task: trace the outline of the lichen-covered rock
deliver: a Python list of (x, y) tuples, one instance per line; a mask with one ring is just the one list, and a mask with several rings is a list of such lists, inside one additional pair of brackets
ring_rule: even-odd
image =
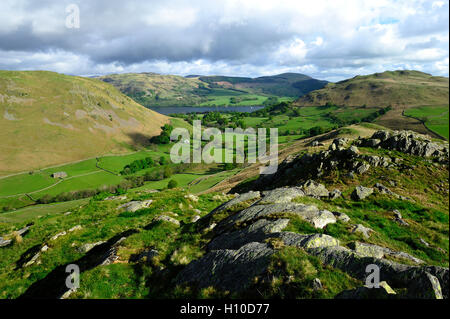
[(188, 264), (177, 276), (175, 280), (176, 284), (193, 284), (200, 288), (213, 287), (234, 292), (240, 292), (248, 287), (254, 277), (260, 275), (266, 271), (270, 262), (270, 257), (275, 251), (266, 244), (253, 242), (235, 250), (214, 250), (208, 253), (203, 257)]
[(361, 224), (356, 224), (358, 225), (353, 225), (353, 227), (351, 230), (352, 233), (361, 233), (365, 238), (369, 238), (371, 233), (374, 231), (370, 228), (366, 227)]
[(210, 219), (213, 215), (218, 214), (225, 212), (235, 212), (243, 209), (249, 207), (253, 203), (261, 198), (261, 195), (259, 191), (251, 191), (246, 193), (238, 195), (234, 198), (227, 202), (219, 206), (213, 210), (208, 214), (201, 219), (206, 221)]
[[(378, 131), (373, 134), (371, 139), (379, 139), (381, 141), (378, 146), (386, 149), (395, 150), (408, 154), (426, 157), (436, 157), (440, 159), (448, 160), (449, 151), (448, 150), (448, 143), (439, 143), (433, 142), (427, 136), (410, 131), (395, 131), (391, 133), (384, 131)], [(369, 142), (370, 139), (366, 139), (362, 141), (362, 145), (366, 146), (370, 146), (371, 142)]]
[(362, 186), (357, 186), (351, 195), (354, 200), (362, 200), (364, 199), (373, 193), (373, 188), (370, 188)]
[(151, 200), (137, 201), (132, 201), (119, 206), (119, 207), (116, 208), (119, 210), (123, 209), (128, 212), (135, 212), (138, 210), (149, 207), (153, 201), (153, 200), (149, 199)]
[(53, 241), (54, 241), (60, 237), (65, 236), (67, 234), (66, 231), (65, 231), (58, 233), (51, 237), (50, 240)]
[(333, 214), (336, 218), (336, 219), (345, 223), (349, 222), (350, 221), (350, 217), (347, 214), (339, 212), (332, 212)]
[(332, 199), (336, 199), (342, 196), (342, 192), (340, 190), (336, 189), (335, 189), (329, 193), (329, 198)]
[(327, 197), (329, 196), (329, 192), (325, 187), (325, 186), (312, 180), (308, 180), (307, 182), (303, 183), (301, 187), (302, 187), (303, 190), (305, 195), (317, 198), (323, 197)]
[(362, 257), (366, 257), (383, 258), (385, 253), (383, 247), (371, 244), (357, 242), (349, 243), (349, 247), (357, 254)]
[(234, 215), (227, 218), (218, 224), (219, 233), (236, 225), (247, 225), (258, 219), (265, 218), (288, 218), (297, 216), (309, 222), (317, 228), (323, 228), (326, 224), (336, 222), (336, 219), (331, 212), (324, 210), (320, 211), (315, 205), (307, 205), (295, 203), (290, 203), (286, 204), (281, 204), (259, 205), (256, 204)]
[(8, 240), (3, 239), (3, 237), (0, 237), (0, 247), (6, 247), (12, 244), (12, 240), (8, 239)]
[(284, 203), (288, 203), (292, 201), (293, 199), (304, 196), (305, 195), (301, 188), (297, 187), (292, 187), (288, 188), (280, 188), (269, 191), (266, 191), (262, 193), (264, 197), (256, 203), (260, 204), (267, 204)]
[(357, 289), (346, 290), (338, 294), (335, 298), (338, 299), (387, 299), (392, 298), (393, 295), (396, 295), (395, 291), (384, 281), (379, 283), (379, 287), (372, 287), (364, 286), (356, 288)]
[(229, 233), (224, 233), (217, 237), (212, 240), (208, 245), (208, 250), (229, 249), (237, 249), (243, 246), (248, 243), (253, 242), (262, 242), (266, 239), (270, 237), (269, 235), (273, 233), (281, 232), (289, 223), (289, 219), (278, 219), (274, 221), (270, 221), (265, 219), (260, 219), (246, 228)]
[(167, 222), (171, 223), (177, 226), (180, 226), (180, 222), (177, 220), (169, 216), (165, 215), (161, 215), (154, 218), (153, 221), (158, 222), (158, 221)]
[(80, 248), (79, 246), (78, 251), (82, 253), (86, 253), (88, 252), (95, 247), (102, 244), (107, 243), (104, 241), (101, 241), (93, 243), (89, 243), (83, 244)]

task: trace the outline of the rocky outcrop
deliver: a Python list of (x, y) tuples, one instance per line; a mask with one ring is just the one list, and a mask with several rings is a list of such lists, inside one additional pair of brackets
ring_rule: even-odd
[(318, 198), (323, 197), (327, 197), (329, 196), (329, 192), (325, 187), (325, 186), (312, 180), (309, 180), (304, 183), (301, 186), (306, 196), (308, 196)]
[(425, 157), (434, 157), (443, 162), (448, 162), (449, 152), (449, 148), (448, 143), (443, 143), (433, 142), (429, 136), (423, 135), (415, 132), (402, 130), (404, 131), (395, 131), (391, 132), (387, 131), (378, 131), (373, 134), (371, 138), (359, 140), (357, 145), (374, 147), (375, 146), (390, 150), (394, 150), (408, 154)]
[[(176, 284), (191, 284), (200, 288), (212, 286), (216, 288), (240, 293), (249, 287), (256, 276), (263, 275), (268, 269), (271, 258), (280, 247), (289, 246), (298, 248), (316, 257), (324, 264), (342, 270), (357, 279), (364, 281), (367, 275), (366, 266), (375, 265), (380, 268), (382, 290), (370, 291), (365, 287), (341, 293), (338, 298), (379, 298), (390, 297), (394, 292), (390, 287), (407, 289), (410, 297), (417, 298), (424, 298), (434, 292), (438, 297), (438, 287), (436, 283), (448, 289), (448, 269), (439, 267), (421, 266), (423, 261), (407, 253), (393, 250), (389, 248), (357, 241), (350, 243), (347, 247), (342, 245), (339, 240), (329, 235), (320, 233), (304, 234), (285, 231), (293, 217), (300, 217), (317, 228), (325, 227), (329, 222), (347, 222), (351, 219), (343, 213), (320, 210), (315, 206), (290, 202), (303, 192), (297, 186), (259, 193), (246, 193), (236, 198), (251, 199), (255, 202), (246, 208), (236, 208), (239, 201), (232, 199), (233, 204), (225, 203), (221, 207), (234, 207), (235, 211), (223, 218), (211, 231), (212, 238), (208, 244), (205, 255), (199, 259), (191, 262), (177, 276), (175, 280)], [(361, 233), (366, 239), (374, 231), (360, 224), (354, 225), (351, 232)], [(387, 259), (392, 257), (398, 260), (405, 260), (418, 266), (412, 266)], [(426, 288), (427, 294), (411, 284), (415, 279), (420, 286)], [(223, 210), (216, 209), (209, 214), (222, 214)], [(424, 271), (437, 278), (424, 277)], [(286, 195), (283, 199), (283, 190)]]
[(355, 289), (350, 290), (346, 290), (342, 292), (335, 297), (337, 299), (390, 299), (394, 298), (396, 294), (394, 290), (384, 281), (379, 283), (379, 287), (373, 287), (365, 286), (359, 287)]
[(373, 193), (373, 188), (370, 188), (362, 186), (357, 186), (351, 195), (354, 200), (362, 200), (364, 199)]
[(9, 239), (5, 240), (7, 239), (3, 239), (3, 237), (0, 237), (0, 248), (2, 247), (6, 247), (12, 244), (12, 240)]
[(117, 207), (118, 210), (122, 210), (122, 209), (128, 212), (135, 212), (138, 210), (149, 207), (153, 201), (154, 200), (145, 200), (143, 201), (132, 201), (124, 204)]
[(251, 283), (250, 279), (265, 272), (270, 262), (270, 257), (275, 252), (268, 244), (255, 242), (251, 242), (235, 250), (226, 249), (214, 250), (208, 253), (200, 259), (192, 262), (178, 274), (175, 280), (176, 284), (192, 283), (200, 288), (204, 288), (212, 286), (227, 291), (240, 292), (247, 288)]

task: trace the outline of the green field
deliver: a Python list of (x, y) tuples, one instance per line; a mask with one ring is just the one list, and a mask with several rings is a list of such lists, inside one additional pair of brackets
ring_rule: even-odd
[(448, 140), (449, 138), (449, 105), (441, 105), (439, 106), (424, 106), (412, 108), (405, 111), (404, 114), (418, 119), (423, 122), (426, 127), (432, 131)]

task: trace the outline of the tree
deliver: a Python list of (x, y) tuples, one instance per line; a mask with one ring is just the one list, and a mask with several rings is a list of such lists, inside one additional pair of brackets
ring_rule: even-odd
[(168, 166), (167, 165), (164, 169), (164, 178), (168, 178), (171, 177), (173, 173), (171, 168)]
[(175, 180), (171, 179), (168, 183), (168, 189), (172, 189), (177, 187), (178, 186), (178, 182)]

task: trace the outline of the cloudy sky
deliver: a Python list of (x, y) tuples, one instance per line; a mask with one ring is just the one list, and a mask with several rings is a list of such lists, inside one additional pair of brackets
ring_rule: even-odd
[[(417, 0), (271, 0), (190, 0), (147, 0), (143, 1), (89, 0), (68, 1), (54, 0), (0, 0), (0, 69), (17, 70), (50, 70), (68, 74), (85, 75), (132, 72), (155, 72), (165, 74), (217, 74), (247, 76), (269, 75), (285, 72), (299, 72), (321, 79), (336, 81), (356, 75), (399, 69), (416, 69), (436, 75), (449, 76), (449, 1)], [(74, 18), (73, 3), (79, 8), (79, 28), (70, 28), (77, 25)]]

